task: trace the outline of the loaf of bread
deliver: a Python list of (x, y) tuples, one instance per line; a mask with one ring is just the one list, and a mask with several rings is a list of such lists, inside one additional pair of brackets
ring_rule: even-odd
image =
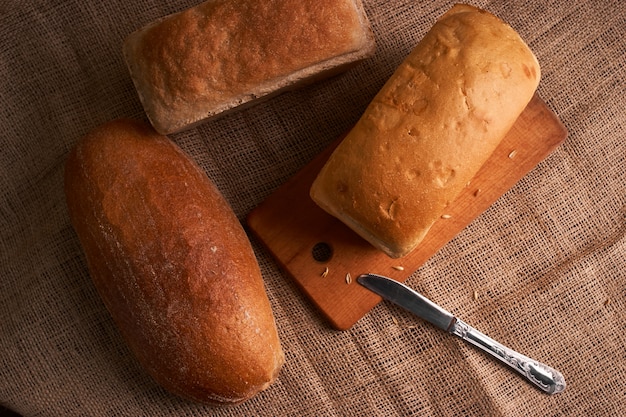
[(204, 403), (230, 404), (244, 401), (267, 387), (276, 379), (284, 360), (270, 303), (266, 294), (259, 267), (247, 236), (231, 208), (204, 172), (169, 139), (158, 134), (146, 123), (127, 120), (116, 120), (94, 129), (79, 142), (68, 158), (65, 173), (65, 191), (70, 218), (83, 248), (92, 280), (121, 334), (140, 363), (161, 386), (182, 397)]
[(285, 90), (335, 74), (372, 55), (375, 47), (372, 31), (360, 0), (209, 0), (185, 11), (165, 17), (129, 35), (125, 41), (123, 51), (130, 73), (147, 115), (156, 130), (163, 134), (175, 133), (192, 127), (207, 119), (242, 105), (255, 103)]
[(468, 5), (456, 5), (439, 19), (380, 90), (357, 123), (334, 152), (313, 183), (310, 195), (320, 207), (341, 220), (373, 245), (394, 258), (408, 254), (421, 242), (435, 221), (445, 214), (446, 209), (473, 177), (499, 144), (534, 95), (540, 79), (540, 69), (536, 58), (521, 38), (510, 26), (491, 14)]

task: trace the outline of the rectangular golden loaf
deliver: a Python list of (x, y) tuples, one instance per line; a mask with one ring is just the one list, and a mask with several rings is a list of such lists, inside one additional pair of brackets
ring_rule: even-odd
[(123, 51), (128, 68), (147, 115), (156, 130), (162, 134), (175, 133), (192, 127), (207, 119), (242, 105), (255, 103), (261, 98), (268, 98), (285, 90), (335, 74), (372, 55), (375, 48), (374, 38), (366, 15), (360, 0), (228, 0), (224, 1), (210, 0), (189, 9), (158, 20), (129, 35), (125, 41)]
[(430, 228), (473, 177), (499, 144), (531, 99), (540, 81), (540, 68), (535, 56), (516, 32), (508, 25), (493, 15), (471, 6), (456, 5), (441, 17), (380, 90), (355, 126), (334, 152), (313, 183), (310, 194), (313, 200), (326, 211), (341, 220), (376, 247), (395, 258), (408, 254), (419, 244)]

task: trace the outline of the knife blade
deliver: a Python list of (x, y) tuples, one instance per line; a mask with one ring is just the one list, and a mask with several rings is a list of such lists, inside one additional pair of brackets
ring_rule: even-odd
[(515, 370), (536, 387), (549, 394), (561, 393), (566, 387), (565, 379), (559, 371), (513, 350), (492, 339), (409, 287), (393, 279), (375, 274), (363, 274), (356, 279), (363, 286), (387, 300), (409, 311), (439, 328), (460, 338), (494, 357)]

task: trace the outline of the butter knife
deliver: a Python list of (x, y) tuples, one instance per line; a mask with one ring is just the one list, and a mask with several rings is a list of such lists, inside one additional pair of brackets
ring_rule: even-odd
[(553, 394), (562, 392), (566, 386), (565, 379), (560, 372), (546, 365), (519, 353), (490, 338), (425, 297), (407, 286), (390, 278), (374, 274), (363, 274), (356, 279), (361, 285), (393, 303), (411, 312), (439, 328), (455, 335), (493, 356), (515, 370), (523, 376), (531, 383), (546, 393)]

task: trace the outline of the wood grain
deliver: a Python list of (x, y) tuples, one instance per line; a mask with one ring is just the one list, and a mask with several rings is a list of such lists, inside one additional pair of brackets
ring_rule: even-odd
[[(345, 330), (351, 327), (380, 301), (380, 297), (361, 287), (355, 280), (362, 273), (375, 273), (388, 276), (402, 282), (456, 235), (490, 206), (565, 140), (568, 131), (536, 94), (504, 140), (466, 188), (450, 207), (448, 218), (437, 221), (421, 244), (411, 253), (400, 259), (393, 259), (373, 247), (341, 222), (320, 209), (309, 197), (309, 189), (315, 177), (343, 136), (320, 154), (285, 184), (278, 189), (248, 215), (247, 222), (251, 230), (269, 250), (283, 269), (298, 285), (336, 329)], [(313, 258), (313, 248), (322, 243), (333, 251), (330, 259), (320, 262)], [(346, 279), (349, 273), (352, 282)]]

